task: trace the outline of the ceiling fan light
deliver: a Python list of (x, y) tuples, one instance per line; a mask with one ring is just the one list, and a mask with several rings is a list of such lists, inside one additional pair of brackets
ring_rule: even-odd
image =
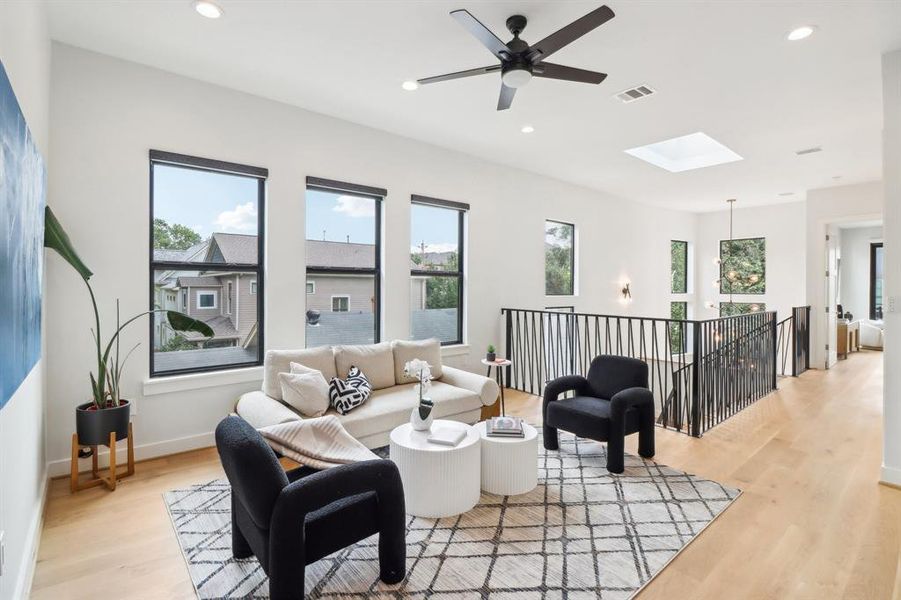
[(502, 82), (508, 87), (516, 89), (525, 86), (532, 79), (532, 74), (528, 69), (521, 67), (515, 67), (505, 71), (502, 75)]

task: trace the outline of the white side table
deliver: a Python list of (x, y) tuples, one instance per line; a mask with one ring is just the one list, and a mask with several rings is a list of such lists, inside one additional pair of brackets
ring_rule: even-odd
[(529, 492), (536, 487), (538, 466), (537, 462), (538, 446), (537, 429), (523, 422), (524, 438), (487, 437), (487, 422), (483, 421), (474, 426), (479, 432), (481, 439), (481, 488), (487, 492), (499, 495), (516, 495)]
[[(397, 466), (403, 483), (406, 509), (407, 514), (421, 517), (438, 518), (456, 515), (470, 510), (478, 503), (480, 496), (480, 436), (476, 428), (456, 421), (434, 420), (430, 431), (414, 431), (409, 423), (396, 427), (390, 434), (390, 458)], [(465, 430), (466, 436), (455, 448), (432, 443), (427, 441), (430, 433), (443, 429)]]

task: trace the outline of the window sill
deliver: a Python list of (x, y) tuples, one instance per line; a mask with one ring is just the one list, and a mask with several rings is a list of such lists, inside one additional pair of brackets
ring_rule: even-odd
[(455, 345), (441, 346), (441, 351), (442, 357), (449, 357), (467, 355), (470, 353), (470, 346), (467, 344), (457, 344)]
[(263, 367), (257, 366), (238, 369), (164, 377), (145, 379), (143, 383), (143, 393), (144, 397), (185, 391), (258, 381), (262, 383), (263, 373)]

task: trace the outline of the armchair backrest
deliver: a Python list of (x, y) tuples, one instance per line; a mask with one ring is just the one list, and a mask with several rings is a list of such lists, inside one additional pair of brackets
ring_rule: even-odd
[(276, 500), (284, 487), (288, 484), (288, 479), (275, 454), (262, 437), (248, 422), (238, 416), (229, 416), (222, 420), (217, 427), (215, 434), (216, 443), (221, 462), (232, 489), (232, 493), (243, 506), (255, 524), (262, 529), (269, 529), (270, 519)]
[(622, 390), (634, 387), (648, 388), (648, 366), (644, 361), (627, 357), (611, 355), (601, 355), (592, 360), (587, 377), (594, 396), (602, 398), (609, 399)]

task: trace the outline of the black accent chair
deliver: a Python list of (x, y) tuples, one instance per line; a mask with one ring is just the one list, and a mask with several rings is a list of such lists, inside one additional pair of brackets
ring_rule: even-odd
[(235, 558), (247, 558), (255, 554), (270, 581), (270, 596), (275, 600), (304, 598), (305, 566), (374, 534), (379, 534), (378, 548), (381, 580), (389, 584), (401, 582), (406, 573), (405, 508), (402, 483), (396, 465), (388, 460), (373, 460), (321, 470), (303, 467), (286, 472), (259, 432), (240, 417), (230, 416), (220, 422), (215, 432), (216, 444), (223, 467), (231, 485), (232, 549)]
[[(592, 360), (587, 378), (576, 375), (563, 376), (546, 384), (543, 401), (543, 427), (544, 447), (549, 450), (559, 450), (558, 428), (583, 437), (607, 443), (607, 470), (613, 473), (622, 473), (624, 469), (624, 439), (626, 435), (638, 432), (639, 436), (639, 455), (649, 459), (655, 455), (654, 428), (654, 397), (648, 386), (648, 365), (640, 360), (621, 356), (601, 355)], [(558, 399), (561, 394), (569, 391), (576, 392), (572, 398)]]

